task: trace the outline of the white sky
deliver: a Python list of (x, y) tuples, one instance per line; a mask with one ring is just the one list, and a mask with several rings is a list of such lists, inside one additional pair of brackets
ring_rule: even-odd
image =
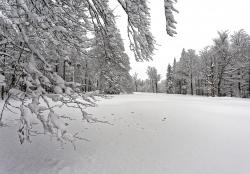
[[(178, 34), (174, 37), (167, 36), (165, 29), (164, 6), (164, 0), (148, 0), (151, 11), (151, 24), (152, 22), (151, 30), (157, 42), (160, 46), (158, 46), (153, 57), (154, 60), (150, 62), (136, 62), (134, 59), (133, 53), (129, 52), (126, 28), (126, 18), (120, 7), (115, 9), (115, 13), (120, 16), (117, 21), (118, 27), (121, 31), (122, 36), (125, 42), (126, 49), (130, 57), (131, 67), (132, 67), (131, 74), (137, 72), (140, 78), (147, 79), (146, 70), (148, 66), (155, 66), (164, 80), (168, 63), (172, 63), (175, 56), (179, 60), (182, 49), (194, 49), (198, 52), (206, 46), (213, 44), (212, 39), (217, 37), (217, 31), (228, 30), (232, 33), (240, 29), (244, 29), (250, 35), (250, 0), (239, 0), (235, 1), (231, 0), (179, 0), (175, 7), (179, 10), (180, 14), (175, 14), (175, 18), (178, 22), (176, 26)], [(111, 6), (116, 7), (116, 0), (110, 0)]]

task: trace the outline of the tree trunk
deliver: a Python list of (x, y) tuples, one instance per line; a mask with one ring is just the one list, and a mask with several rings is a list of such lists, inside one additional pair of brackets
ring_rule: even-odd
[(99, 91), (100, 90), (99, 87), (99, 80), (97, 80), (96, 83), (96, 87)]
[[(5, 56), (6, 57), (4, 54), (3, 59), (4, 57), (3, 61), (3, 70), (2, 75), (5, 76), (5, 70), (6, 64), (6, 60)], [(3, 85), (1, 91), (1, 97), (3, 101), (4, 99), (5, 88)], [(4, 48), (3, 52), (6, 53), (6, 49), (7, 45), (5, 42), (4, 47)], [(5, 29), (7, 30), (6, 26)]]
[(55, 71), (57, 74), (58, 72), (58, 60), (56, 60)]
[(241, 84), (242, 83), (238, 82), (238, 87), (239, 93), (239, 97), (242, 97), (241, 92)]
[(182, 80), (180, 80), (179, 83), (180, 84), (179, 87), (179, 94), (182, 94)]
[(248, 97), (250, 97), (250, 64), (249, 66), (249, 70), (248, 74), (249, 78), (248, 76), (249, 79), (248, 86)]
[(221, 96), (221, 78), (219, 78), (218, 87), (218, 91), (217, 89), (218, 96)]
[(155, 89), (156, 87), (155, 92), (156, 94), (158, 90), (158, 86), (156, 81), (155, 85)]
[(150, 81), (151, 88), (153, 93), (154, 93), (154, 84), (152, 78)]
[(85, 88), (84, 89), (86, 93), (88, 89), (88, 83), (87, 85), (88, 81), (88, 65), (86, 60), (86, 62), (85, 69), (86, 67), (85, 72), (85, 79), (84, 77)]
[(64, 60), (63, 65), (63, 78), (65, 82), (66, 76), (66, 60)]
[(88, 81), (88, 91), (92, 91), (92, 84), (90, 78)]
[(218, 92), (218, 96), (222, 96), (221, 91), (222, 77), (222, 72), (220, 72), (219, 76), (218, 80), (219, 79), (218, 83), (218, 87), (217, 92)]
[(138, 88), (137, 85), (138, 87), (136, 80), (135, 83), (135, 91), (136, 93), (138, 89), (136, 88)]
[(191, 80), (190, 78), (191, 82), (191, 95), (193, 95), (193, 81), (192, 72), (191, 74)]
[(87, 92), (87, 79), (85, 75), (84, 84), (84, 92)]
[(1, 93), (1, 97), (3, 101), (4, 99), (4, 94), (5, 90), (3, 85), (2, 84)]

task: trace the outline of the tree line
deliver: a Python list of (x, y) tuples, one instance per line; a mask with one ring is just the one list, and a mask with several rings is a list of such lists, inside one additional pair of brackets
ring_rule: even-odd
[(194, 95), (217, 96), (226, 96), (248, 98), (250, 97), (250, 37), (248, 33), (242, 29), (230, 35), (228, 31), (224, 31), (218, 32), (218, 37), (213, 40), (213, 45), (207, 46), (197, 54), (192, 48), (187, 50), (183, 49), (179, 61), (174, 60), (172, 65), (168, 64), (165, 85), (165, 92), (172, 94), (189, 94)]
[(151, 66), (148, 66), (146, 71), (148, 78), (149, 79), (143, 80), (139, 78), (138, 77), (138, 73), (134, 73), (132, 77), (133, 79), (133, 83), (134, 91), (137, 92), (151, 92), (155, 93), (162, 92), (162, 87), (161, 82), (159, 85), (159, 83), (161, 79), (161, 75), (159, 74), (158, 73), (156, 68)]
[(148, 79), (144, 80), (138, 78), (138, 74), (133, 74), (134, 91), (139, 92), (158, 92), (172, 94), (184, 94), (210, 96), (224, 96), (248, 98), (250, 97), (250, 35), (244, 30), (242, 29), (230, 35), (229, 31), (222, 31), (218, 32), (218, 36), (213, 40), (213, 45), (207, 46), (197, 54), (194, 49), (182, 50), (181, 55), (178, 61), (174, 60), (173, 64), (169, 64), (167, 67), (166, 79), (160, 81), (160, 77), (155, 67), (148, 67), (147, 71)]

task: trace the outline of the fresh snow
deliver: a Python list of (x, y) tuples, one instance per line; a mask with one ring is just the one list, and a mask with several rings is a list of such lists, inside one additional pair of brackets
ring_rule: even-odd
[(60, 108), (60, 114), (73, 117), (78, 120), (64, 121), (71, 124), (70, 130), (72, 133), (79, 131), (78, 136), (89, 139), (91, 141), (76, 141), (76, 151), (70, 143), (65, 145), (61, 148), (60, 143), (53, 138), (42, 135), (31, 137), (32, 144), (26, 143), (21, 146), (18, 140), (16, 120), (11, 121), (13, 114), (9, 114), (5, 117), (5, 121), (12, 127), (4, 127), (0, 129), (0, 173), (3, 174), (250, 174), (250, 100), (246, 99), (230, 98), (220, 98), (174, 95), (141, 93), (137, 93), (132, 95), (119, 95), (115, 96), (111, 99), (101, 99), (98, 103), (98, 107), (86, 109), (98, 119), (109, 121), (110, 124), (100, 123), (95, 123), (91, 124), (80, 121), (81, 117), (79, 112), (73, 109)]

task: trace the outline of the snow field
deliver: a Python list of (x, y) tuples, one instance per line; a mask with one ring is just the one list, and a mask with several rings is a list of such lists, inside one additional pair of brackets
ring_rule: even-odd
[[(71, 144), (64, 145), (64, 149), (61, 149), (60, 143), (55, 140), (43, 135), (32, 137), (32, 143), (19, 144), (16, 129), (5, 127), (0, 129), (0, 173), (7, 174), (89, 174), (197, 174), (249, 174), (250, 168), (250, 100), (233, 98), (208, 98), (204, 97), (158, 94), (149, 94), (138, 93), (131, 95), (123, 95), (115, 96), (111, 99), (98, 101), (98, 107), (92, 108), (88, 108), (87, 111), (99, 119), (108, 121), (113, 125), (100, 123), (88, 124), (80, 120), (80, 116), (78, 111), (64, 108), (59, 110), (62, 114), (70, 116), (78, 120), (69, 121), (65, 120), (71, 124), (70, 131), (75, 132), (79, 132), (79, 136), (89, 139), (91, 141), (76, 141), (77, 150), (74, 150)], [(10, 124), (15, 127), (14, 123)]]

